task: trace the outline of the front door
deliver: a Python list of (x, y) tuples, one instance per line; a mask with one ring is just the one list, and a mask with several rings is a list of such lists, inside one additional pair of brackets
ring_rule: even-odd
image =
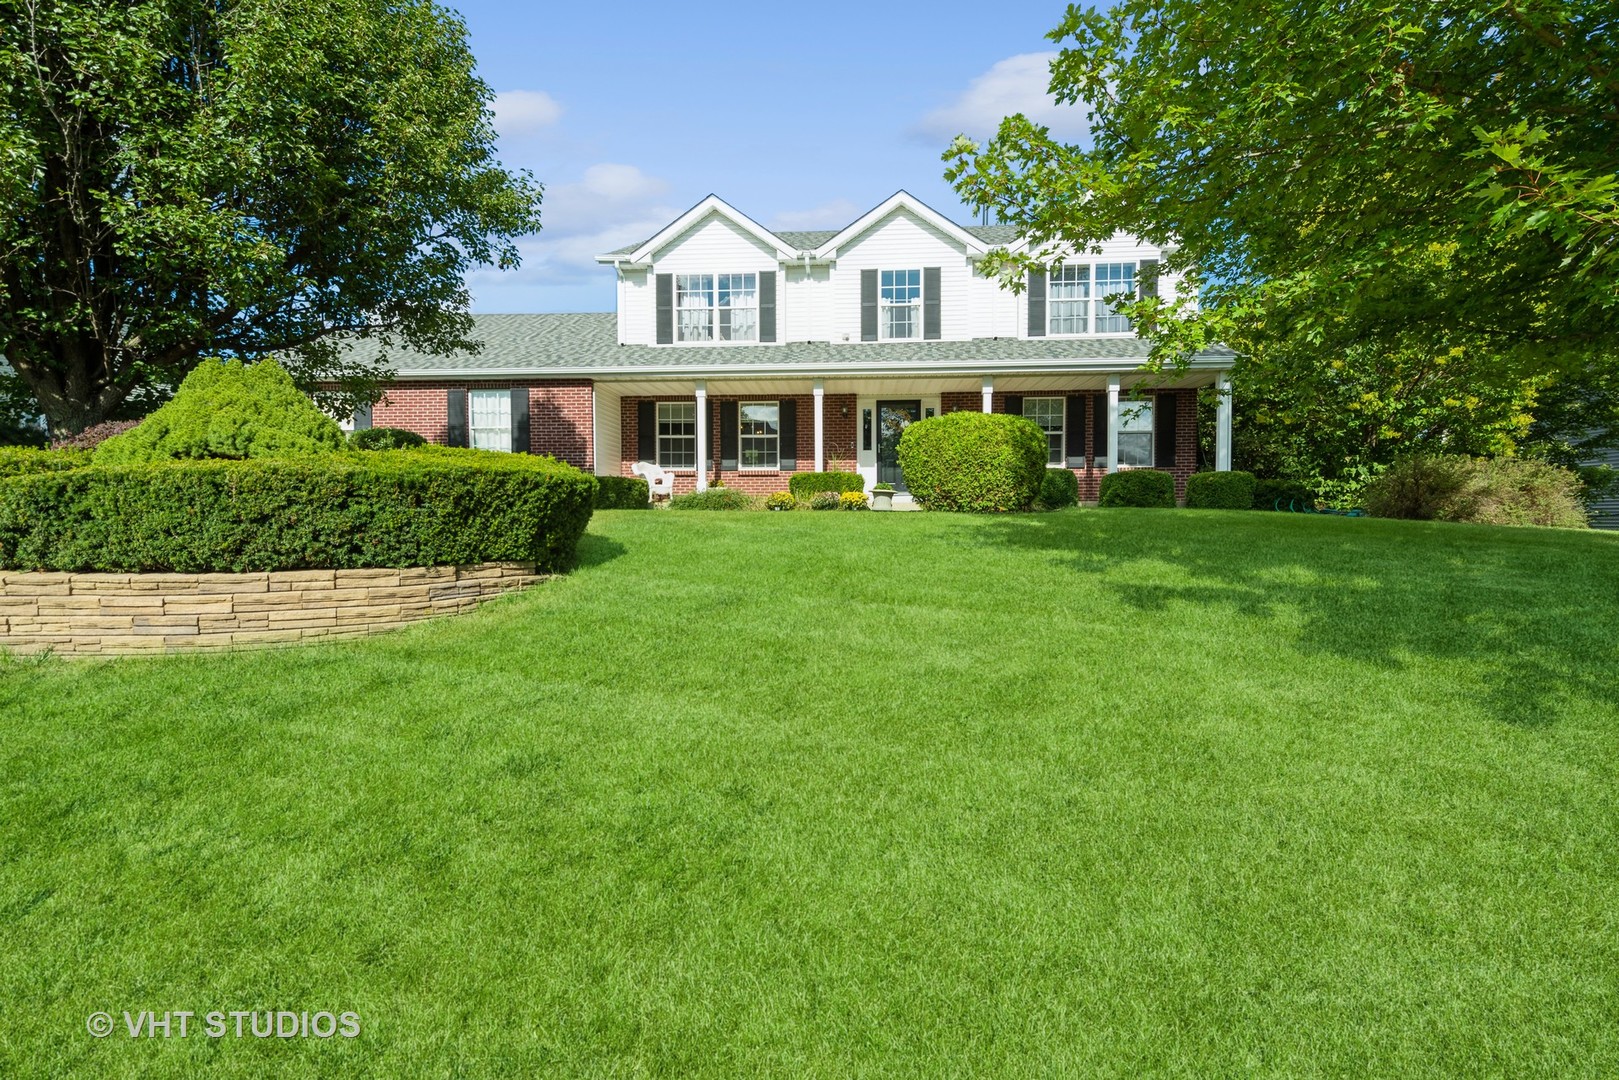
[(921, 400), (892, 400), (876, 402), (877, 422), (877, 482), (891, 484), (899, 491), (907, 491), (897, 459), (897, 449), (900, 438), (907, 427), (921, 418)]

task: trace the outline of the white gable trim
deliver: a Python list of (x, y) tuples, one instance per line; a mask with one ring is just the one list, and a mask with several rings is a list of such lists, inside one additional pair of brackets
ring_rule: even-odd
[(654, 252), (676, 239), (689, 229), (698, 225), (711, 214), (717, 214), (751, 235), (767, 247), (775, 251), (779, 260), (796, 259), (797, 253), (786, 246), (779, 237), (715, 195), (711, 194), (627, 255), (598, 255), (597, 262), (643, 264), (649, 261)]
[(953, 222), (902, 189), (859, 218), (814, 251), (816, 259), (835, 258), (838, 249), (880, 224), (897, 210), (904, 209), (966, 247), (969, 257), (981, 255), (989, 250), (989, 246)]

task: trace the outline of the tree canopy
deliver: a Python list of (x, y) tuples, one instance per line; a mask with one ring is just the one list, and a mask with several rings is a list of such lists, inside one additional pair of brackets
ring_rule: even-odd
[(27, 383), (57, 434), (79, 430), (114, 412), (137, 386), (177, 384), (202, 355), (279, 356), (304, 386), (335, 379), (362, 393), (382, 374), (387, 352), (367, 367), (338, 348), (340, 335), (371, 336), (435, 352), (471, 347), (464, 272), (476, 265), (514, 266), (517, 237), (538, 228), (539, 187), (526, 175), (506, 171), (496, 158), (489, 88), (477, 78), (460, 19), (426, 0), (0, 0), (0, 351)]

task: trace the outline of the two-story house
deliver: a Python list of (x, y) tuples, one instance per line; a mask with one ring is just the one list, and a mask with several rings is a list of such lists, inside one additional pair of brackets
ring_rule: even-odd
[(1048, 434), (1051, 467), (1075, 470), (1083, 498), (1094, 499), (1102, 473), (1124, 467), (1172, 471), (1179, 492), (1197, 465), (1198, 388), (1221, 386), (1214, 468), (1230, 468), (1229, 349), (1209, 349), (1173, 378), (1150, 377), (1142, 368), (1149, 349), (1108, 298), (1178, 289), (1179, 279), (1159, 272), (1162, 251), (1129, 237), (1116, 237), (1095, 254), (1070, 255), (1014, 293), (979, 269), (989, 249), (1023, 243), (1009, 226), (962, 227), (902, 191), (840, 230), (769, 231), (717, 197), (709, 196), (651, 238), (598, 257), (617, 277), (617, 313), (476, 316), (482, 352), (444, 357), (395, 352), (396, 380), (362, 423), (408, 428), (444, 444), (549, 453), (602, 475), (627, 474), (638, 460), (676, 472), (676, 491), (702, 490), (716, 482), (753, 492), (784, 491), (794, 470), (858, 470), (868, 482), (905, 483), (896, 461), (896, 443), (906, 424), (936, 414), (966, 409), (1024, 414)]

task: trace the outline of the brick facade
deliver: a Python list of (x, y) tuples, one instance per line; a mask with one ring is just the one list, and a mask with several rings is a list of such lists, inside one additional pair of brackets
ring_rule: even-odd
[(372, 424), (378, 427), (395, 427), (417, 432), (432, 442), (443, 444), (447, 441), (448, 412), (447, 391), (451, 389), (496, 389), (527, 388), (529, 392), (530, 453), (551, 455), (590, 472), (594, 469), (592, 383), (588, 380), (451, 380), (398, 382), (389, 387), (384, 398), (373, 407)]

